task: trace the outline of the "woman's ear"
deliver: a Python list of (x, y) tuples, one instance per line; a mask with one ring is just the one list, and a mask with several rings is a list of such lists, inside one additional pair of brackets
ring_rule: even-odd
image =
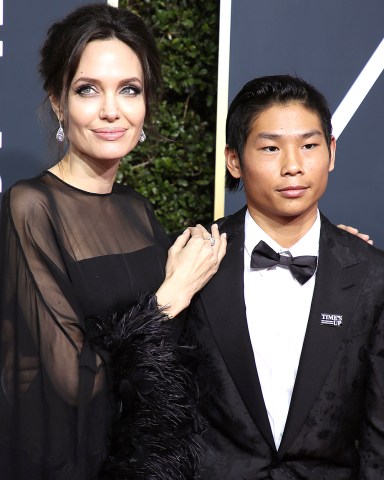
[(239, 159), (237, 154), (234, 150), (229, 148), (226, 144), (225, 151), (226, 166), (231, 175), (235, 178), (240, 178), (242, 177), (242, 173)]
[(51, 106), (57, 117), (59, 121), (63, 121), (63, 117), (62, 112), (60, 107), (60, 103), (55, 96), (51, 95), (50, 94), (49, 98), (51, 105)]

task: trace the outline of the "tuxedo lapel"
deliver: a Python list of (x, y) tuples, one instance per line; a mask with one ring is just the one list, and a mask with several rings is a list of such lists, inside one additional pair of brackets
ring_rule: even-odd
[[(345, 336), (355, 308), (355, 301), (358, 297), (359, 284), (364, 274), (364, 262), (351, 252), (347, 245), (343, 245), (342, 236), (323, 216), (319, 249), (319, 261), (314, 292), (308, 324), (289, 412), (283, 437), (279, 450), (279, 457), (283, 456), (298, 434), (330, 371), (341, 342)], [(331, 325), (322, 324), (321, 319), (325, 319), (324, 314), (330, 315)], [(342, 325), (336, 325), (342, 316)], [(335, 318), (335, 326), (331, 323)]]
[(219, 225), (221, 233), (226, 232), (228, 236), (228, 243), (227, 252), (216, 275), (210, 281), (200, 294), (209, 323), (221, 354), (229, 372), (250, 414), (267, 442), (274, 448), (274, 443), (267, 413), (255, 364), (253, 351), (248, 330), (244, 298), (244, 218), (246, 210), (245, 208)]

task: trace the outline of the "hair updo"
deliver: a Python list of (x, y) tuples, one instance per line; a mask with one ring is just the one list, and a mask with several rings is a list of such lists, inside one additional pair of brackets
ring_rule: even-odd
[(55, 23), (49, 28), (46, 39), (41, 49), (41, 60), (39, 66), (39, 72), (43, 80), (43, 85), (48, 97), (53, 96), (59, 103), (65, 116), (66, 112), (69, 89), (87, 44), (95, 40), (119, 39), (135, 52), (142, 66), (144, 81), (144, 94), (146, 110), (146, 124), (151, 125), (151, 114), (159, 99), (162, 78), (160, 60), (154, 37), (140, 17), (129, 10), (121, 9), (105, 4), (90, 4), (76, 9), (63, 19)]

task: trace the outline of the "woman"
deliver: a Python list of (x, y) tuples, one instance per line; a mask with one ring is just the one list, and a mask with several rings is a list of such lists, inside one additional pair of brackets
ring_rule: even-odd
[(58, 125), (56, 140), (67, 143), (66, 153), (57, 164), (36, 178), (17, 182), (3, 197), (1, 236), (1, 361), (2, 383), (0, 465), (1, 478), (39, 480), (144, 478), (193, 479), (197, 448), (192, 436), (199, 418), (194, 413), (193, 382), (172, 345), (173, 321), (165, 322), (180, 313), (189, 303), (192, 297), (216, 271), (225, 252), (226, 240), (213, 225), (211, 235), (200, 226), (179, 236), (167, 255), (168, 239), (156, 220), (149, 203), (131, 188), (114, 182), (120, 159), (146, 138), (142, 126), (151, 127), (151, 111), (157, 99), (161, 78), (159, 61), (154, 41), (142, 21), (132, 12), (98, 4), (79, 8), (50, 28), (41, 52), (40, 73)]

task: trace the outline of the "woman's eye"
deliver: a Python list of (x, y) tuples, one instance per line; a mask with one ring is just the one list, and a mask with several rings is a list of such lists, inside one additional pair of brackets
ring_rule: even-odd
[(121, 90), (121, 93), (125, 95), (135, 96), (140, 94), (142, 91), (142, 89), (140, 87), (132, 85), (126, 85), (128, 86), (124, 86)]
[(91, 85), (83, 85), (76, 88), (76, 93), (83, 96), (90, 95), (96, 92), (95, 88)]

